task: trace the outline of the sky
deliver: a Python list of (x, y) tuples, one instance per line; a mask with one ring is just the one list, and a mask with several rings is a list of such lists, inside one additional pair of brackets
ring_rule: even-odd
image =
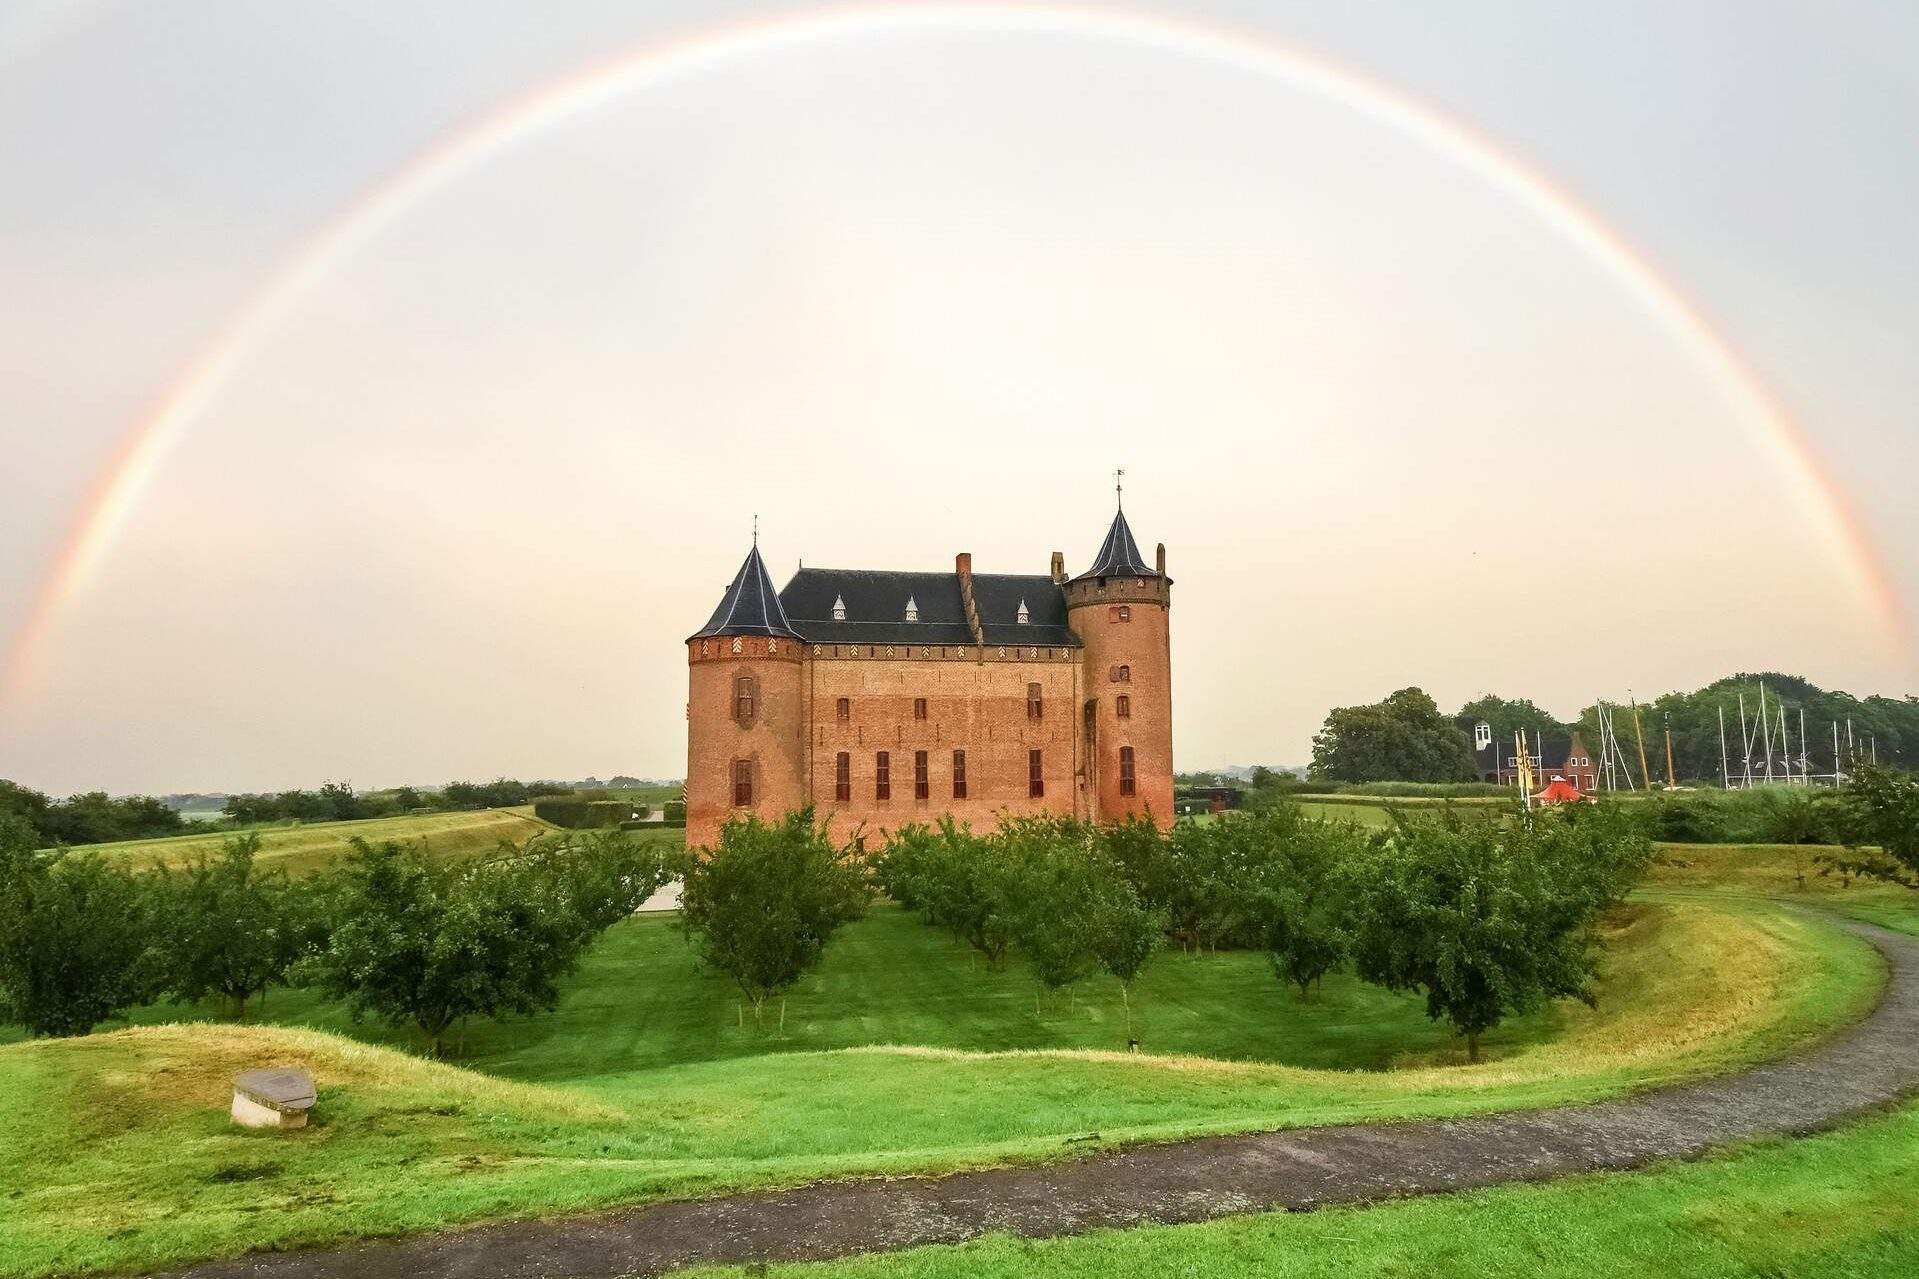
[(1919, 245), (1908, 216), (1919, 194), (1919, 10), (1896, 4), (1214, 4), (852, 8), (754, 3), (155, 5), (0, 0), (0, 775), (50, 791), (160, 792), (684, 771), (684, 637), (705, 619), (758, 528), (768, 565), (938, 569), (969, 550), (979, 571), (1044, 573), (1053, 550), (1084, 567), (1111, 516), (1115, 467), (1141, 543), (1166, 543), (1174, 588), (1175, 755), (1180, 768), (1305, 760), (1324, 712), (1417, 683), (1450, 709), (1483, 692), (1530, 697), (1557, 712), (1771, 668), (1863, 694), (1919, 692), (1919, 428)]

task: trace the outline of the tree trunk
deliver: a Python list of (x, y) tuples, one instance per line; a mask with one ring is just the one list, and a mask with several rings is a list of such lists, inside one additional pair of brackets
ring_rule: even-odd
[(783, 995), (781, 1002), (779, 1020), (779, 1030), (783, 1034), (786, 1011), (787, 1000)]
[(1467, 1035), (1469, 1063), (1477, 1064), (1480, 1060), (1479, 1032), (1469, 1032)]
[(1130, 1009), (1130, 1001), (1127, 983), (1122, 982), (1121, 987), (1127, 1037), (1130, 1050), (1134, 1044), (1133, 1025)]
[(222, 1017), (228, 1020), (244, 1020), (245, 1014), (245, 1006), (247, 995), (243, 992), (237, 993), (225, 990), (222, 994)]

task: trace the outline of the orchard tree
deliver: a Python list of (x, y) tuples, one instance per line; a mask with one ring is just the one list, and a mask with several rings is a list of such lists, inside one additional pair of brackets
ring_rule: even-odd
[(1118, 981), (1121, 990), (1128, 1044), (1134, 1043), (1131, 997), (1132, 986), (1164, 941), (1165, 915), (1145, 905), (1130, 884), (1118, 872), (1118, 867), (1110, 866), (1094, 882), (1093, 903), (1094, 922), (1091, 950), (1100, 967)]
[(558, 1006), (558, 981), (572, 972), (586, 949), (612, 921), (638, 906), (659, 882), (643, 873), (624, 882), (623, 896), (609, 905), (595, 894), (616, 879), (604, 863), (605, 846), (534, 843), (488, 861), (453, 864), (431, 860), (416, 846), (354, 840), (354, 851), (325, 892), (332, 918), (326, 947), (304, 965), (312, 982), (345, 1001), (355, 1019), (371, 1015), (392, 1026), (414, 1025), (427, 1040), (435, 1056), (443, 1055), (448, 1031), (469, 1017), (537, 1013)]
[(1560, 859), (1541, 847), (1534, 822), (1448, 817), (1401, 821), (1354, 867), (1352, 900), (1353, 958), (1359, 977), (1392, 990), (1423, 993), (1429, 1018), (1448, 1020), (1467, 1041), (1469, 1061), (1479, 1061), (1480, 1038), (1507, 1017), (1531, 1011), (1552, 999), (1570, 996), (1592, 1005), (1597, 959), (1596, 923), (1614, 879), (1607, 875), (1562, 883)]
[(1357, 783), (1383, 781), (1442, 782), (1474, 781), (1478, 776), (1465, 734), (1441, 713), (1431, 697), (1416, 687), (1399, 690), (1377, 704), (1333, 709), (1314, 740), (1311, 774), (1315, 780)]
[(783, 996), (818, 961), (835, 931), (864, 914), (873, 891), (859, 843), (836, 847), (809, 807), (770, 824), (753, 817), (727, 822), (714, 849), (697, 851), (686, 860), (679, 917), (705, 964), (732, 979), (754, 1008), (756, 1024), (763, 1027), (765, 1002), (775, 995)]
[(1350, 946), (1348, 873), (1365, 851), (1365, 838), (1350, 825), (1303, 818), (1295, 808), (1283, 808), (1260, 816), (1261, 834), (1269, 843), (1269, 852), (1262, 866), (1258, 892), (1258, 907), (1264, 943), (1277, 977), (1297, 987), (1302, 998), (1346, 958)]
[(1848, 876), (1864, 876), (1919, 890), (1919, 779), (1881, 766), (1865, 765), (1859, 767), (1842, 792), (1838, 823), (1845, 836), (1846, 854), (1818, 857), (1826, 873), (1837, 871)]
[(270, 985), (282, 984), (309, 936), (308, 917), (284, 872), (256, 864), (261, 835), (251, 832), (226, 840), (218, 859), (199, 858), (179, 873), (161, 872), (157, 887), (162, 905), (161, 948), (164, 956), (167, 988), (177, 1001), (192, 1002), (218, 995), (224, 1017), (243, 1020), (248, 1000), (263, 994)]
[(131, 875), (96, 856), (37, 850), (38, 834), (20, 818), (0, 817), (0, 1021), (23, 1025), (33, 1035), (62, 1036), (83, 1034), (129, 1007), (148, 1001), (153, 993), (157, 967), (152, 950), (152, 893)]

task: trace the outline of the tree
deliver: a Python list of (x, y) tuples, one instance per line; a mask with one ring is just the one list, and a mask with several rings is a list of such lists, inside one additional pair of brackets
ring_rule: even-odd
[(1311, 774), (1315, 780), (1350, 782), (1394, 781), (1439, 782), (1473, 781), (1477, 776), (1465, 735), (1440, 713), (1432, 698), (1416, 687), (1399, 690), (1377, 704), (1333, 709), (1315, 738)]
[(1031, 817), (1006, 821), (995, 836), (1009, 862), (1008, 912), (1012, 939), (1044, 989), (1059, 991), (1089, 975), (1099, 963), (1096, 946), (1102, 920), (1101, 876), (1116, 880), (1118, 875), (1094, 855), (1085, 827), (1066, 819)]
[(873, 891), (859, 844), (836, 847), (808, 808), (769, 824), (754, 817), (726, 822), (715, 848), (690, 857), (685, 866), (680, 918), (705, 964), (731, 978), (753, 1006), (757, 1025), (763, 1026), (765, 1001), (786, 991), (817, 963), (835, 931), (863, 914)]
[[(1565, 830), (1564, 819), (1546, 814), (1530, 820), (1465, 819), (1455, 814), (1436, 819), (1402, 820), (1369, 850), (1352, 875), (1353, 958), (1358, 975), (1390, 990), (1424, 993), (1429, 1017), (1448, 1020), (1467, 1041), (1469, 1061), (1478, 1061), (1480, 1037), (1507, 1017), (1529, 1011), (1554, 998), (1573, 997), (1592, 1005), (1597, 952), (1596, 921), (1636, 853), (1609, 854), (1604, 838), (1585, 842), (1541, 835)], [(1578, 874), (1576, 851), (1607, 852)]]
[(167, 985), (175, 1000), (193, 1002), (218, 994), (224, 1017), (242, 1019), (249, 999), (282, 982), (310, 934), (297, 895), (283, 872), (256, 865), (260, 834), (251, 832), (226, 840), (218, 860), (200, 857), (177, 875), (161, 872), (164, 923), (162, 941)]
[(1306, 819), (1290, 808), (1274, 810), (1258, 819), (1271, 850), (1262, 867), (1258, 900), (1263, 939), (1277, 977), (1296, 986), (1302, 998), (1346, 957), (1350, 943), (1345, 871), (1363, 853), (1365, 839), (1353, 828), (1342, 824)]
[[(531, 842), (490, 861), (460, 864), (434, 862), (418, 848), (390, 842), (375, 846), (358, 839), (336, 880), (327, 886), (332, 926), (325, 949), (306, 963), (307, 976), (335, 997), (345, 999), (355, 1020), (370, 1014), (393, 1026), (413, 1025), (426, 1037), (435, 1056), (443, 1054), (448, 1030), (468, 1017), (548, 1012), (558, 1004), (558, 981), (573, 971), (585, 950), (610, 923), (634, 909), (659, 883), (658, 861), (650, 874), (644, 870), (646, 854), (605, 845)], [(609, 858), (627, 857), (641, 871), (624, 879)], [(604, 891), (615, 882), (623, 886), (608, 900)]]
[(1145, 904), (1114, 866), (1107, 866), (1107, 873), (1094, 879), (1092, 902), (1094, 921), (1091, 950), (1100, 967), (1120, 983), (1128, 1044), (1135, 1042), (1131, 1009), (1131, 989), (1141, 972), (1164, 941), (1165, 917)]
[(1860, 766), (1843, 791), (1839, 823), (1848, 849), (1844, 855), (1821, 855), (1824, 874), (1836, 870), (1847, 875), (1874, 878), (1919, 890), (1919, 779), (1882, 767)]
[(31, 1034), (54, 1036), (85, 1034), (102, 1021), (151, 997), (156, 969), (151, 950), (151, 898), (139, 881), (96, 856), (37, 850), (39, 834), (18, 817), (0, 818), (0, 1020), (25, 1026)]

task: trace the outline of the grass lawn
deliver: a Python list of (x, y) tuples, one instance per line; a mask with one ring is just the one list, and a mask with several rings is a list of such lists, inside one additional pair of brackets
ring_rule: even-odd
[[(1032, 982), (1018, 971), (988, 975), (948, 938), (889, 907), (849, 930), (788, 1004), (786, 1028), (755, 1029), (721, 981), (698, 972), (671, 920), (642, 918), (617, 927), (589, 959), (555, 1016), (473, 1027), (461, 1067), (437, 1064), (360, 1039), (405, 1044), (301, 993), (274, 992), (266, 1011), (279, 1025), (161, 1025), (0, 1048), (0, 1276), (25, 1276), (170, 1263), (217, 1254), (857, 1173), (919, 1171), (1061, 1157), (1115, 1143), (1200, 1133), (1547, 1105), (1728, 1068), (1777, 1052), (1864, 1011), (1883, 978), (1876, 955), (1827, 923), (1740, 898), (1720, 905), (1653, 895), (1618, 920), (1600, 1009), (1556, 1008), (1489, 1036), (1490, 1061), (1473, 1067), (1413, 1001), (1334, 979), (1316, 1002), (1284, 992), (1254, 955), (1160, 956), (1139, 988), (1136, 1022), (1148, 1054), (1126, 1054), (1117, 992), (1096, 982), (1035, 1012)], [(233, 1071), (284, 1060), (309, 1063), (322, 1085), (315, 1126), (299, 1134), (241, 1133), (223, 1115)]]
[[(503, 840), (518, 842), (556, 828), (533, 817), (530, 805), (517, 808), (407, 815), (387, 818), (260, 827), (261, 843), (260, 864), (281, 866), (293, 874), (306, 873), (339, 859), (355, 836), (372, 842), (425, 840), (432, 853), (449, 856), (464, 856), (491, 851)], [(233, 832), (202, 832), (143, 840), (87, 845), (78, 850), (120, 860), (140, 869), (158, 864), (180, 865), (200, 855), (216, 855)]]
[[(1642, 1276), (1725, 1279), (1791, 1275), (1796, 1279), (1849, 1279), (1919, 1273), (1919, 1105), (1811, 1139), (1763, 1143), (1702, 1163), (1390, 1203), (1374, 1207), (1257, 1215), (1189, 1226), (1149, 1227), (1040, 1241), (993, 1237), (965, 1244), (824, 1263), (754, 1268), (749, 1273), (791, 1279), (1018, 1279), (1042, 1273), (1054, 1279), (1109, 1279), (1114, 1275), (1269, 1276), (1275, 1279), (1471, 1279), (1513, 1275), (1576, 1275), (1586, 1279), (1638, 1279)], [(747, 1272), (709, 1268), (686, 1272), (690, 1279), (714, 1279)]]

